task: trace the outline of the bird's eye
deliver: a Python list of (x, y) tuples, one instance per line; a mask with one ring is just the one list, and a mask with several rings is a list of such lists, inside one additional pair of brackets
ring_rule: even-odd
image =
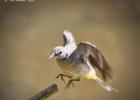
[(61, 50), (58, 54), (60, 55), (62, 52)]

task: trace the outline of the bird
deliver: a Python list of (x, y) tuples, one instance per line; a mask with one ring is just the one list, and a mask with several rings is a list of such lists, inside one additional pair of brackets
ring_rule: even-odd
[[(107, 91), (113, 91), (118, 92), (118, 90), (110, 86), (110, 85), (106, 82), (112, 80), (113, 76), (113, 72), (112, 69), (103, 55), (99, 49), (93, 44), (92, 43), (83, 41), (77, 44), (73, 35), (69, 30), (64, 30), (63, 35), (64, 44), (59, 46), (54, 47), (49, 58), (50, 59), (54, 58), (56, 61), (58, 65), (63, 71), (64, 74), (59, 74), (56, 78), (62, 77), (61, 78), (64, 82), (65, 83), (64, 77), (66, 77), (70, 79), (67, 84), (65, 88), (65, 89), (69, 88), (70, 84), (74, 86), (74, 81), (80, 81), (81, 78), (87, 78), (85, 79), (95, 80), (97, 84), (98, 84), (104, 89)], [(98, 69), (102, 76), (102, 80), (101, 78), (97, 76), (97, 71)]]

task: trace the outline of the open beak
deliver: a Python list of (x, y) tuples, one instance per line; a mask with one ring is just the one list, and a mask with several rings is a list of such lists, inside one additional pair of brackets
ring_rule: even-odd
[(55, 57), (55, 53), (52, 53), (49, 58), (50, 59), (54, 58)]

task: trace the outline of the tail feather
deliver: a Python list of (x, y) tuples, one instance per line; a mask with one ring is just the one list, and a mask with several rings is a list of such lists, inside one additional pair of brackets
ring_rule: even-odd
[(112, 87), (103, 81), (98, 77), (96, 75), (96, 78), (94, 78), (99, 85), (104, 89), (107, 91), (112, 91), (112, 90), (116, 92), (118, 92), (118, 90)]

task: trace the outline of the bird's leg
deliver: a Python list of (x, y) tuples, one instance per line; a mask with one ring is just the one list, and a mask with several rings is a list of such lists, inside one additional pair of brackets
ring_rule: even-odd
[(73, 81), (80, 81), (79, 77), (78, 79), (70, 79), (67, 84), (65, 88), (66, 89), (70, 87), (71, 84), (74, 88), (74, 84)]
[(64, 83), (65, 83), (64, 77), (71, 78), (71, 76), (66, 75), (62, 74), (58, 74), (56, 77), (58, 80), (59, 76)]

